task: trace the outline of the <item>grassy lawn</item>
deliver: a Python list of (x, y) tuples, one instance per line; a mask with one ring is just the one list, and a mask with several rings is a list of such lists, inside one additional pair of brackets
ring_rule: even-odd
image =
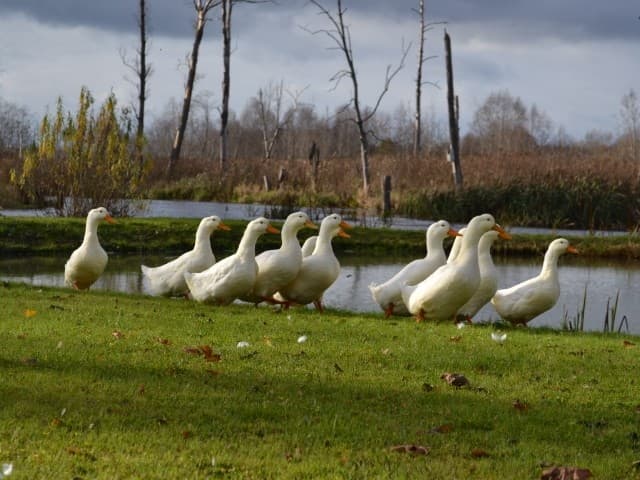
[[(182, 300), (0, 284), (1, 312), (0, 332), (0, 463), (13, 463), (12, 479), (61, 478), (111, 479), (118, 478), (164, 479), (181, 478), (343, 478), (516, 479), (539, 478), (544, 464), (589, 468), (597, 479), (640, 478), (632, 463), (640, 459), (640, 346), (637, 337), (511, 328), (503, 345), (491, 340), (491, 327), (418, 324), (409, 319), (386, 321), (379, 316), (294, 309), (280, 314), (270, 308), (239, 305), (217, 308)], [(465, 374), (471, 384), (461, 388), (450, 386), (440, 376), (447, 371)], [(393, 446), (409, 444), (429, 447), (427, 456), (392, 451)], [(246, 348), (237, 348), (240, 341), (250, 342)]]

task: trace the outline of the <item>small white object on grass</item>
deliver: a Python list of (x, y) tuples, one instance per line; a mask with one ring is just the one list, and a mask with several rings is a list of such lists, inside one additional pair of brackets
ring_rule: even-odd
[(462, 322), (457, 323), (456, 325), (458, 329), (461, 329), (465, 327), (466, 325), (466, 323), (461, 321)]
[(237, 348), (245, 348), (249, 346), (250, 346), (249, 342), (245, 341), (241, 341), (237, 343)]
[(10, 475), (12, 473), (13, 469), (13, 464), (9, 463), (3, 463), (2, 465), (2, 469), (0, 473), (0, 479)]
[(299, 344), (304, 343), (307, 341), (308, 337), (305, 335), (301, 335), (297, 340), (297, 341)]
[(500, 344), (504, 343), (507, 337), (507, 333), (496, 332), (492, 332), (491, 335), (492, 340)]

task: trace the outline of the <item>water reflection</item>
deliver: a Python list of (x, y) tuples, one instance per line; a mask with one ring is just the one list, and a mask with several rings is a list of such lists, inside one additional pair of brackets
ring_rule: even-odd
[[(628, 262), (596, 261), (572, 257), (560, 259), (561, 296), (556, 306), (530, 323), (531, 326), (541, 326), (562, 327), (563, 319), (574, 320), (582, 308), (585, 286), (588, 292), (585, 313), (585, 329), (598, 331), (602, 330), (609, 300), (611, 309), (618, 293), (617, 321), (624, 315), (628, 318), (630, 332), (640, 335), (640, 322), (638, 318), (640, 303), (637, 287), (640, 283), (640, 265)], [(325, 293), (324, 302), (327, 307), (359, 312), (381, 312), (370, 296), (368, 285), (372, 282), (384, 281), (401, 269), (409, 259), (395, 258), (372, 264), (367, 259), (355, 257), (343, 258), (341, 274), (335, 284)], [(56, 257), (0, 259), (0, 279), (45, 286), (64, 286), (63, 271), (66, 258)], [(92, 288), (102, 290), (140, 293), (142, 280), (139, 268), (141, 263), (152, 266), (166, 262), (171, 257), (137, 256), (111, 257), (105, 273)], [(542, 257), (530, 259), (494, 259), (499, 273), (499, 288), (510, 286), (539, 273)], [(486, 305), (473, 320), (488, 322), (499, 318), (491, 305)]]

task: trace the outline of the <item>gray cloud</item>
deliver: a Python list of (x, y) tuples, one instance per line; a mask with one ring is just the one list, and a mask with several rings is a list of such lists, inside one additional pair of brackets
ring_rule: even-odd
[[(576, 41), (604, 39), (640, 39), (640, 6), (628, 0), (564, 0), (560, 2), (556, 0), (485, 0), (481, 1), (461, 0), (449, 0), (438, 2), (425, 1), (428, 21), (446, 21), (452, 25), (472, 23), (477, 24), (488, 22), (512, 27), (509, 36), (511, 41), (530, 41), (537, 36), (545, 37), (551, 35)], [(1, 0), (0, 13), (21, 13), (47, 24), (90, 27), (123, 32), (136, 30), (137, 3), (130, 0), (116, 0), (93, 2), (82, 0), (57, 0), (53, 2), (38, 0)], [(306, 17), (311, 21), (321, 23), (322, 19), (317, 17), (318, 9), (306, 0), (279, 0), (275, 3), (235, 5), (234, 27), (241, 32), (259, 29), (267, 12), (285, 22), (293, 15)], [(190, 37), (194, 14), (191, 0), (148, 0), (149, 24), (154, 35)], [(418, 5), (418, 0), (343, 0), (347, 20), (352, 15), (383, 16), (393, 21), (417, 18), (413, 11)], [(321, 4), (334, 13), (337, 3), (332, 0), (321, 0)], [(526, 32), (520, 32), (518, 25), (528, 25)], [(212, 15), (217, 17), (217, 9)]]

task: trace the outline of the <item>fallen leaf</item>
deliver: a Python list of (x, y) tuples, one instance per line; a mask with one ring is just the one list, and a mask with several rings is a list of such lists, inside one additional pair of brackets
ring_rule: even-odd
[(468, 379), (462, 374), (445, 372), (441, 376), (440, 378), (445, 380), (449, 385), (457, 387), (462, 387), (468, 385), (469, 383)]
[(591, 478), (593, 475), (589, 469), (574, 467), (564, 467), (566, 466), (559, 467), (555, 466), (543, 470), (540, 479), (543, 480), (581, 480)]
[(525, 403), (520, 401), (519, 399), (518, 399), (513, 402), (513, 408), (519, 411), (526, 411), (528, 408), (528, 404)]
[(184, 352), (187, 353), (197, 355), (203, 354), (202, 353), (199, 347), (184, 347)]
[(630, 347), (634, 347), (635, 345), (636, 344), (632, 342), (627, 340), (624, 340), (623, 342), (623, 346), (628, 348)]
[(185, 439), (187, 439), (191, 437), (192, 436), (192, 432), (188, 431), (189, 430), (184, 430), (182, 433), (182, 437)]
[(457, 335), (455, 336), (451, 336), (449, 340), (452, 342), (458, 342), (462, 339), (462, 335)]
[(112, 332), (112, 336), (117, 339), (121, 339), (124, 338), (124, 334), (121, 332), (117, 330), (116, 330)]
[(25, 309), (23, 313), (26, 318), (30, 318), (36, 315), (37, 313), (37, 311), (32, 309)]
[(471, 456), (474, 458), (485, 458), (490, 456), (490, 455), (486, 450), (479, 448), (473, 448), (471, 452)]
[(167, 339), (166, 338), (162, 338), (158, 337), (157, 340), (160, 344), (165, 345), (170, 345), (171, 342)]
[(435, 433), (448, 433), (452, 432), (454, 428), (452, 424), (442, 424), (430, 430), (430, 432)]
[(391, 447), (391, 451), (401, 453), (408, 453), (414, 455), (425, 455), (429, 454), (430, 447), (421, 446), (421, 445), (408, 444), (406, 445), (397, 445)]

